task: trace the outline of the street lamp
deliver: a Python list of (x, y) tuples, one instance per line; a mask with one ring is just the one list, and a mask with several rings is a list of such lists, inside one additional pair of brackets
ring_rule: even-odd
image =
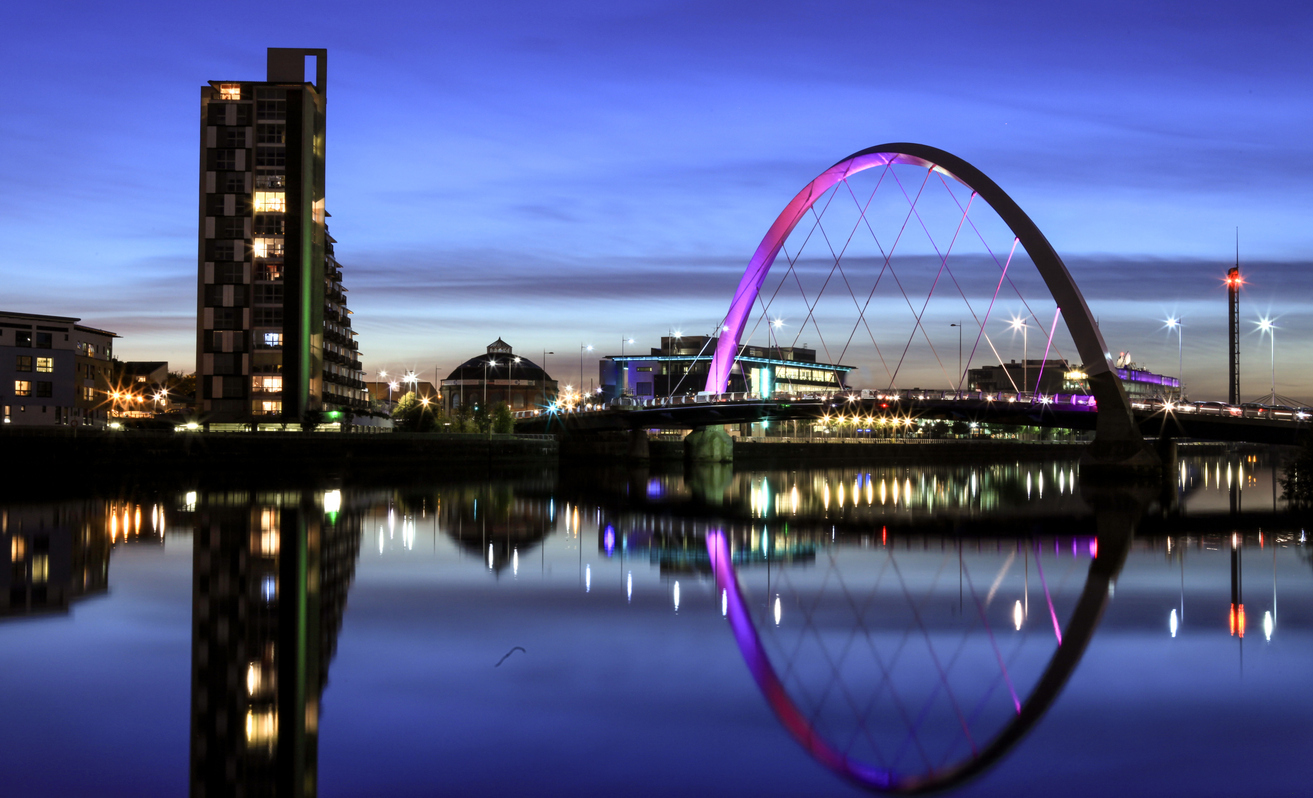
[(483, 390), (483, 404), (482, 406), (486, 413), (487, 401), (487, 370), (489, 366), (496, 367), (499, 365), (496, 360), (489, 359), (484, 361)]
[(1275, 380), (1275, 332), (1276, 326), (1271, 319), (1266, 317), (1261, 319), (1257, 322), (1261, 334), (1266, 334), (1270, 336), (1271, 340), (1271, 395), (1269, 400), (1269, 404), (1276, 405)]
[(593, 345), (585, 345), (581, 343), (580, 368), (580, 391), (581, 397), (583, 390), (583, 381), (584, 353), (593, 351)]
[(392, 394), (394, 390), (398, 388), (399, 384), (397, 381), (390, 381), (388, 384), (388, 395), (389, 413), (392, 409)]
[(959, 357), (958, 380), (955, 392), (960, 389), (963, 380), (962, 357), (962, 325), (960, 321), (955, 324), (950, 324), (950, 329), (955, 327), (959, 329)]
[(1014, 332), (1020, 329), (1023, 333), (1023, 385), (1029, 391), (1028, 380), (1028, 330), (1029, 326), (1025, 319), (1021, 318), (1015, 318), (1010, 321), (1010, 325)]
[(1165, 326), (1170, 330), (1175, 330), (1178, 335), (1178, 392), (1177, 401), (1183, 400), (1183, 386), (1184, 384), (1182, 371), (1183, 355), (1183, 347), (1182, 338), (1183, 324), (1181, 319), (1173, 316), (1165, 320)]

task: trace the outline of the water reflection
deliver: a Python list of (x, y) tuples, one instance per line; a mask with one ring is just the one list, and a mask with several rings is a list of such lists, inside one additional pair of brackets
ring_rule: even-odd
[(194, 510), (191, 754), (191, 793), (194, 797), (245, 795), (311, 796), (317, 793), (318, 741), (321, 702), (361, 544), (360, 511), (343, 508), (341, 493), (290, 492), (270, 494), (203, 494), (189, 501)]
[[(439, 782), (457, 794), (610, 793), (616, 774), (575, 750), (602, 751), (618, 736), (712, 790), (761, 794), (836, 793), (846, 786), (814, 762), (863, 787), (907, 792), (964, 785), (970, 777), (996, 778), (1077, 729), (1060, 707), (1117, 705), (1132, 724), (1156, 720), (1097, 687), (1129, 676), (1168, 685), (1155, 698), (1205, 730), (1216, 722), (1185, 685), (1264, 677), (1300, 700), (1297, 656), (1313, 627), (1309, 547), (1291, 517), (1273, 515), (1271, 461), (1226, 453), (1182, 458), (1167, 490), (1092, 492), (1071, 461), (885, 468), (576, 472), (550, 478), (391, 490), (266, 493), (192, 491), (165, 496), (0, 508), (9, 616), (71, 611), (77, 621), (77, 597), (106, 593), (114, 556), (164, 545), (191, 545), (191, 794), (347, 794), (426, 794)], [(773, 781), (750, 790), (752, 775), (698, 757), (710, 737), (729, 752), (758, 747)], [(0, 737), (12, 756), (30, 757), (24, 742)], [(667, 709), (700, 689), (695, 712)], [(1014, 773), (989, 786), (1023, 793)], [(409, 667), (418, 677), (373, 688)], [(503, 751), (539, 752), (504, 766)], [(137, 662), (110, 662), (107, 673), (129, 672)], [(459, 734), (433, 718), (462, 718)], [(651, 792), (678, 788), (657, 774)], [(511, 789), (502, 777), (535, 786)], [(344, 657), (333, 662), (340, 632)], [(0, 653), (10, 645), (0, 624)]]

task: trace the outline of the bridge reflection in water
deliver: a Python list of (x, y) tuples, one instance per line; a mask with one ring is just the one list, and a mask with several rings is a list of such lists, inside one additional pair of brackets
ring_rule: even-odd
[[(77, 597), (103, 594), (123, 546), (163, 546), (163, 530), (191, 535), (191, 791), (193, 795), (315, 795), (320, 781), (374, 764), (350, 759), (363, 743), (359, 730), (362, 682), (371, 682), (379, 651), (359, 651), (362, 637), (345, 637), (347, 676), (321, 710), (346, 603), (362, 555), (372, 575), (369, 599), (398, 630), (392, 643), (448, 677), (411, 683), (405, 699), (423, 722), (394, 729), (443, 755), (431, 720), (453, 706), (520, 712), (569, 724), (570, 744), (558, 748), (491, 715), (502, 744), (543, 746), (554, 786), (589, 792), (587, 766), (562, 772), (557, 754), (614, 734), (615, 723), (646, 744), (639, 704), (671, 702), (689, 686), (665, 668), (697, 670), (720, 697), (699, 705), (697, 724), (731, 735), (724, 745), (787, 745), (866, 789), (908, 793), (954, 787), (1012, 758), (1015, 763), (1058, 743), (1032, 736), (1027, 755), (1015, 747), (1045, 717), (1069, 734), (1073, 720), (1052, 721), (1065, 700), (1088, 710), (1096, 666), (1072, 675), (1088, 651), (1133, 668), (1125, 641), (1189, 637), (1191, 668), (1206, 675), (1234, 674), (1275, 636), (1299, 645), (1309, 624), (1309, 547), (1289, 517), (1274, 513), (1273, 464), (1258, 453), (1185, 458), (1171, 491), (1093, 493), (1067, 461), (906, 468), (830, 468), (742, 472), (711, 466), (673, 473), (568, 472), (515, 482), (474, 482), (421, 489), (214, 493), (2, 508), (12, 616), (56, 612), (86, 615)], [(734, 725), (745, 711), (733, 688), (750, 682), (762, 691), (745, 696), (752, 711), (767, 707), (790, 737)], [(692, 665), (666, 658), (635, 687), (610, 677), (670, 651), (695, 652)], [(441, 768), (457, 785), (494, 784), (466, 774), (490, 763), (448, 759)], [(773, 753), (781, 769), (823, 792), (838, 786), (824, 777)], [(573, 673), (568, 702), (589, 707), (577, 716), (556, 716), (561, 688), (547, 674)], [(417, 611), (444, 619), (442, 627), (404, 626)], [(475, 669), (465, 672), (451, 648), (477, 650)], [(333, 753), (320, 762), (320, 728), (334, 729)], [(435, 762), (414, 765), (413, 782), (429, 784)], [(513, 643), (531, 651), (494, 668)], [(444, 592), (426, 593), (418, 574), (429, 572)], [(402, 593), (376, 591), (397, 578), (408, 580)], [(489, 623), (515, 632), (511, 640), (483, 630)], [(1200, 659), (1200, 641), (1226, 658)], [(346, 624), (366, 625), (378, 615), (367, 611)], [(1278, 620), (1277, 565), (1284, 579)], [(562, 645), (562, 637), (600, 645)], [(390, 638), (370, 632), (370, 647)]]

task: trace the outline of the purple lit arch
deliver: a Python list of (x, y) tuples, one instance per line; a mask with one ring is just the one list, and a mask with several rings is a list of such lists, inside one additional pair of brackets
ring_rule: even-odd
[(725, 393), (746, 323), (766, 277), (784, 243), (798, 223), (826, 191), (855, 174), (871, 168), (899, 164), (917, 166), (939, 172), (969, 188), (998, 214), (1033, 261), (1058, 307), (1082, 359), (1098, 409), (1096, 436), (1088, 454), (1099, 460), (1126, 460), (1146, 454), (1143, 439), (1134, 422), (1129, 400), (1115, 372), (1110, 353), (1082, 295), (1063, 262), (1037, 226), (997, 184), (969, 163), (945, 151), (915, 143), (892, 143), (869, 148), (845, 158), (823, 172), (793, 198), (771, 226), (753, 256), (737, 288), (724, 321), (704, 390), (714, 393)]

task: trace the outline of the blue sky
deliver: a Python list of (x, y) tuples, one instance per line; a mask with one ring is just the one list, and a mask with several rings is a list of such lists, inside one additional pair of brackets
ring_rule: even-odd
[[(1, 107), (0, 270), (4, 309), (75, 315), (123, 334), (119, 355), (192, 367), (194, 334), (198, 87), (210, 79), (260, 79), (267, 45), (329, 48), (328, 206), (367, 368), (447, 370), (500, 335), (531, 358), (545, 347), (570, 364), (580, 342), (610, 353), (626, 335), (649, 347), (668, 329), (711, 330), (723, 314), (740, 272), (776, 214), (814, 175), (849, 153), (881, 142), (916, 141), (953, 151), (987, 172), (1025, 208), (1068, 262), (1114, 351), (1130, 349), (1144, 366), (1174, 372), (1175, 347), (1156, 321), (1172, 311), (1186, 316), (1185, 374), (1198, 399), (1225, 392), (1225, 304), (1218, 280), (1232, 258), (1237, 225), (1248, 281), (1243, 316), (1279, 315), (1278, 392), (1312, 399), (1309, 313), (1313, 157), (1306, 143), (1313, 116), (1306, 54), (1313, 43), (1313, 14), (1292, 4), (1174, 3), (570, 3), (390, 4), (238, 2), (215, 8), (172, 3), (12, 5), (0, 12)], [(1243, 342), (1246, 395), (1267, 392), (1268, 343), (1251, 332)]]

